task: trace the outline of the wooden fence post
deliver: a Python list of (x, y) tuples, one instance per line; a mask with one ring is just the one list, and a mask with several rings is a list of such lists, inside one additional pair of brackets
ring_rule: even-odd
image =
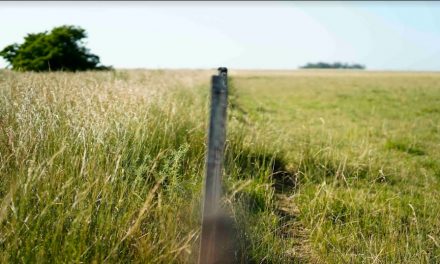
[(221, 206), (221, 184), (222, 180), (224, 151), (226, 135), (227, 103), (228, 92), (227, 85), (227, 68), (219, 68), (219, 75), (212, 76), (211, 99), (210, 120), (208, 136), (208, 149), (206, 161), (206, 172), (204, 196), (202, 226), (200, 250), (199, 255), (199, 264), (225, 263), (224, 254), (221, 252), (223, 247), (221, 229), (219, 221), (222, 219)]

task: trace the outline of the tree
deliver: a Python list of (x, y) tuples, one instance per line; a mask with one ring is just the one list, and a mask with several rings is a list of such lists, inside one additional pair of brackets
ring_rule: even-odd
[(89, 49), (86, 48), (81, 40), (87, 37), (85, 30), (79, 27), (68, 25), (53, 28), (50, 32), (45, 31), (41, 33), (29, 34), (24, 38), (24, 43), (20, 45), (15, 43), (4, 48), (0, 53), (3, 58), (8, 61), (13, 70), (24, 71), (58, 71), (56, 70), (69, 71), (100, 70), (106, 70), (112, 68), (106, 66), (100, 65), (100, 60), (98, 56), (90, 53)]

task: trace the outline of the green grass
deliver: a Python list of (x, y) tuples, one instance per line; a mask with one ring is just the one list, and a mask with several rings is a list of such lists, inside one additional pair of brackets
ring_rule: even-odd
[(370, 73), (322, 71), (310, 72), (304, 71), (289, 75), (275, 74), (259, 75), (257, 79), (252, 73), (241, 74), (233, 80), (240, 93), (241, 107), (247, 111), (247, 122), (255, 125), (257, 130), (272, 136), (271, 142), (280, 146), (291, 169), (298, 177), (298, 185), (292, 195), (292, 201), (299, 209), (299, 220), (309, 232), (311, 248), (315, 256), (327, 263), (436, 263), (440, 261), (440, 207), (437, 202), (440, 198), (440, 107), (438, 103), (440, 98), (440, 75), (427, 73)]
[[(224, 204), (236, 225), (236, 261), (243, 263), (290, 263), (294, 262), (357, 263), (436, 263), (440, 261), (440, 147), (440, 75), (435, 73), (376, 73), (344, 71), (249, 72), (231, 72), (231, 87), (224, 180)], [(0, 70), (0, 263), (80, 262), (195, 263), (198, 253), (209, 97), (210, 71), (126, 71), (87, 73), (17, 73)]]

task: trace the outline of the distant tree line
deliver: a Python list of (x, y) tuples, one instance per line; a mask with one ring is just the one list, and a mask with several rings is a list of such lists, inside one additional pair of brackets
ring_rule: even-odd
[(97, 70), (108, 70), (113, 67), (101, 65), (99, 56), (91, 53), (84, 45), (83, 39), (87, 37), (85, 30), (79, 27), (68, 25), (53, 28), (50, 32), (44, 32), (27, 34), (24, 39), (24, 43), (20, 44), (11, 44), (0, 51), (0, 56), (4, 58), (14, 70), (21, 71), (74, 71)]
[(319, 62), (317, 63), (308, 63), (305, 65), (300, 67), (300, 68), (305, 69), (362, 69), (362, 70), (366, 68), (364, 65), (358, 64), (354, 64), (342, 63), (338, 62), (332, 63)]

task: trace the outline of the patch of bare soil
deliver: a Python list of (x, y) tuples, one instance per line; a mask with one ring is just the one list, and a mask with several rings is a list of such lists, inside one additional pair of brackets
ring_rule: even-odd
[(309, 230), (305, 228), (299, 220), (298, 217), (300, 213), (299, 208), (295, 204), (293, 199), (293, 195), (290, 196), (286, 194), (282, 193), (276, 193), (277, 201), (278, 213), (282, 218), (280, 230), (280, 235), (286, 238), (294, 240), (293, 247), (285, 252), (288, 257), (293, 261), (297, 263), (326, 263), (317, 257), (313, 252), (309, 239)]

